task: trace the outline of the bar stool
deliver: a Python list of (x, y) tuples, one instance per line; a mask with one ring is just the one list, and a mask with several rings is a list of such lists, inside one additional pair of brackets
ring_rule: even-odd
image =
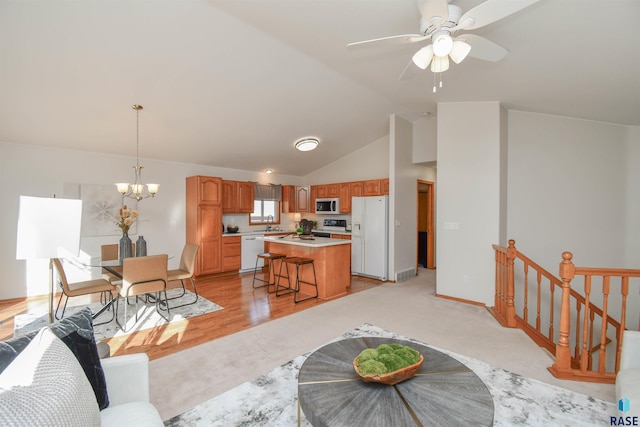
[[(279, 274), (276, 274), (274, 263), (274, 261), (279, 260), (286, 258), (286, 255), (282, 254), (272, 253), (267, 252), (265, 253), (261, 253), (257, 255), (255, 267), (254, 271), (254, 275), (252, 284), (253, 288), (258, 288), (262, 287), (267, 286), (267, 292), (272, 293), (278, 290), (274, 288), (274, 291), (270, 291), (270, 286), (276, 286), (276, 275), (279, 281)], [(269, 270), (267, 279), (262, 279), (257, 277), (258, 263), (259, 259), (263, 259), (268, 266)], [(262, 285), (256, 286), (256, 280), (265, 283)], [(271, 282), (271, 277), (273, 271), (273, 282)]]
[[(278, 280), (276, 287), (276, 296), (287, 295), (285, 294), (294, 293), (294, 303), (298, 303), (310, 299), (318, 297), (318, 292), (317, 281), (314, 260), (310, 258), (300, 257), (287, 257), (282, 260)], [(298, 295), (300, 292), (300, 283), (304, 283), (315, 287), (315, 295), (307, 297), (302, 299), (298, 299)], [(300, 268), (305, 265), (311, 265), (313, 270), (313, 278), (314, 282), (305, 281), (300, 279)], [(291, 282), (289, 270), (289, 264), (295, 265), (296, 269), (296, 278), (295, 287), (291, 289)], [(288, 286), (286, 287), (280, 285), (280, 281), (282, 278), (286, 278), (288, 282)], [(283, 263), (284, 265), (285, 263), (287, 275), (285, 276), (281, 273)], [(287, 291), (283, 293), (279, 293), (280, 288), (286, 289)]]

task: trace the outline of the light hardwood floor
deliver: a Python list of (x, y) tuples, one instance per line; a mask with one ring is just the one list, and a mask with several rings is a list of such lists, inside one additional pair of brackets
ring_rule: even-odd
[[(314, 299), (295, 304), (291, 295), (276, 297), (274, 293), (268, 294), (265, 287), (256, 289), (252, 287), (253, 273), (245, 273), (215, 276), (205, 276), (196, 280), (196, 286), (200, 295), (222, 306), (222, 310), (160, 327), (129, 334), (106, 341), (110, 346), (112, 355), (146, 352), (152, 360), (228, 335), (244, 330), (268, 321), (286, 316), (328, 302), (320, 299)], [(47, 297), (31, 297), (0, 301), (0, 341), (13, 336), (13, 317), (18, 314), (33, 312), (47, 313)], [(383, 282), (357, 276), (352, 276), (348, 294), (359, 292), (379, 285)], [(82, 304), (91, 302), (87, 299), (75, 298), (70, 300), (69, 304)], [(171, 282), (170, 287), (179, 286), (179, 282)], [(191, 289), (187, 280), (187, 289)]]

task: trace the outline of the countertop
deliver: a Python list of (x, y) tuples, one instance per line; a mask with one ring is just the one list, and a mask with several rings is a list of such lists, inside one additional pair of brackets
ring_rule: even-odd
[(351, 240), (339, 239), (320, 237), (315, 237), (314, 240), (305, 240), (301, 239), (297, 236), (292, 235), (281, 238), (277, 236), (269, 237), (271, 236), (266, 236), (263, 238), (265, 241), (299, 246), (314, 247), (324, 247), (351, 244)]
[(287, 233), (295, 233), (295, 230), (283, 230), (275, 231), (277, 230), (269, 231), (259, 231), (249, 230), (247, 231), (239, 231), (235, 233), (230, 233), (225, 231), (222, 235), (224, 236), (222, 237), (235, 236), (260, 235), (286, 234)]
[[(223, 237), (234, 236), (260, 235), (264, 235), (267, 236), (276, 234), (280, 234), (295, 233), (295, 230), (281, 230), (275, 231), (277, 230), (269, 231), (257, 231), (250, 230), (246, 231), (239, 231), (235, 233), (230, 233), (225, 231), (222, 235)], [(351, 232), (332, 231), (320, 230), (314, 230), (314, 231), (326, 233), (345, 235), (351, 235)]]

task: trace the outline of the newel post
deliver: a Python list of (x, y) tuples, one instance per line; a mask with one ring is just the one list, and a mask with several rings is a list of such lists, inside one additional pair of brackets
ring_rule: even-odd
[(572, 262), (573, 253), (565, 252), (562, 255), (563, 260), (560, 264), (559, 269), (560, 278), (562, 279), (562, 290), (559, 335), (559, 339), (556, 348), (556, 361), (552, 367), (556, 372), (567, 371), (571, 371), (571, 353), (569, 345), (570, 321), (570, 296), (571, 282), (575, 275), (575, 266)]
[(514, 262), (517, 255), (517, 250), (515, 247), (515, 240), (511, 239), (508, 241), (507, 256), (507, 290), (506, 313), (505, 312), (506, 318), (507, 326), (514, 328), (516, 327), (516, 313), (514, 301), (514, 280)]

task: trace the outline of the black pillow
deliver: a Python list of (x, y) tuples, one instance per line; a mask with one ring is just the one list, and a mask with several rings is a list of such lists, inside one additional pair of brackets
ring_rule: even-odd
[[(89, 308), (84, 309), (48, 326), (56, 336), (62, 340), (73, 353), (82, 367), (94, 391), (100, 410), (108, 407), (109, 403), (105, 376), (100, 361), (93, 331), (92, 314)], [(38, 330), (4, 341), (0, 341), (0, 372), (2, 372), (29, 343), (38, 332)]]

